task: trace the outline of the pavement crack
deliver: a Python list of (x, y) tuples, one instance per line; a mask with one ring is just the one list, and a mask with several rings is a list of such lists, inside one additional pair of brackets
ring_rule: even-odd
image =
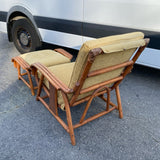
[(160, 144), (160, 139), (155, 138), (155, 137), (152, 133), (152, 132), (148, 130), (144, 127), (141, 127), (144, 129), (145, 133), (149, 135), (159, 146)]
[(6, 111), (0, 112), (0, 114), (10, 113), (16, 109), (20, 107), (18, 106), (16, 106)]
[(160, 140), (158, 140), (151, 134), (152, 139), (160, 145)]

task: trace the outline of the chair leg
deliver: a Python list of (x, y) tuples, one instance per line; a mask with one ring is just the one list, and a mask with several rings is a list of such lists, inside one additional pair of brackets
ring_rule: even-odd
[(18, 80), (20, 80), (21, 70), (20, 65), (18, 63), (17, 66), (18, 76)]
[(80, 123), (82, 123), (83, 122), (89, 108), (94, 97), (91, 97), (88, 102), (83, 113), (79, 122)]
[[(30, 88), (32, 96), (33, 95), (34, 96), (35, 95), (34, 90), (34, 88), (31, 76), (31, 72), (27, 70), (26, 69), (26, 73), (25, 74), (21, 73), (21, 67), (17, 62), (16, 65), (18, 73), (18, 80), (23, 80), (24, 83)], [(24, 75), (28, 74), (26, 75), (28, 75), (29, 83), (23, 78)]]
[(118, 86), (115, 88), (117, 100), (119, 113), (119, 117), (122, 118), (123, 118), (123, 114), (122, 109), (121, 101), (119, 89), (119, 86)]
[(75, 145), (76, 144), (75, 139), (74, 131), (72, 121), (71, 113), (70, 108), (67, 97), (63, 92), (61, 92), (62, 94), (65, 105), (66, 112), (67, 120), (69, 131), (71, 141), (72, 145)]
[(38, 87), (36, 99), (38, 101), (39, 100), (38, 97), (40, 96), (42, 88), (42, 84), (44, 79), (44, 76), (42, 74), (38, 83), (38, 79), (37, 78), (37, 83)]
[(28, 70), (27, 72), (29, 80), (30, 87), (31, 91), (31, 94), (34, 96), (35, 95), (34, 90), (33, 82), (32, 81), (31, 74)]
[(52, 85), (51, 84), (50, 82), (49, 85), (50, 91), (49, 102), (49, 106), (52, 111), (53, 111), (56, 116), (58, 116), (58, 107), (57, 102), (58, 104), (57, 99), (57, 92), (56, 88)]
[(107, 90), (107, 99), (106, 106), (106, 110), (109, 111), (110, 103), (110, 89), (109, 88), (105, 89)]

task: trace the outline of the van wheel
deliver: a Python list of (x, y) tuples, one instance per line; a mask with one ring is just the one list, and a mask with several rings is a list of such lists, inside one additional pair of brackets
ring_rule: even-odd
[(12, 37), (13, 41), (17, 49), (20, 53), (24, 53), (34, 51), (41, 47), (41, 42), (34, 27), (30, 21), (26, 18), (21, 18), (23, 19), (20, 19), (13, 21), (12, 30), (11, 29)]

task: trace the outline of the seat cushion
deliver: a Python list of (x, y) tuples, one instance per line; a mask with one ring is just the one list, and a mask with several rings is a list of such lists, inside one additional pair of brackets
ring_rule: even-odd
[[(76, 62), (73, 62), (69, 63), (61, 64), (49, 67), (48, 68), (55, 76), (56, 77), (61, 81), (68, 86), (69, 84), (72, 73), (75, 63)], [(49, 86), (48, 82), (46, 83), (45, 83), (48, 88), (49, 88)]]
[(24, 54), (20, 55), (21, 59), (22, 58), (30, 65), (34, 63), (39, 62), (46, 66), (47, 67), (52, 66), (58, 64), (66, 63), (70, 62), (69, 58), (68, 58), (57, 52), (53, 50), (42, 50), (38, 51), (31, 52)]
[[(59, 64), (59, 65), (48, 67), (48, 68), (56, 77), (57, 78), (61, 81), (66, 85), (68, 86), (70, 81), (73, 70), (75, 63), (76, 62), (72, 62), (72, 63)], [(58, 103), (61, 107), (62, 110), (64, 110), (64, 102), (60, 91), (58, 91)], [(49, 83), (45, 78), (44, 80), (44, 84), (45, 84), (48, 89), (49, 87)], [(70, 95), (72, 94), (68, 95), (69, 100), (70, 99), (72, 95)]]

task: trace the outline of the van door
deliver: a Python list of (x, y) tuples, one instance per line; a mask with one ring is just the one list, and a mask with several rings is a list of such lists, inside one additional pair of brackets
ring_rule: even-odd
[(159, 18), (160, 10), (160, 1), (158, 0), (133, 0), (135, 1), (127, 0), (84, 0), (84, 15), (83, 34), (86, 38), (91, 37), (95, 37), (95, 38), (107, 36), (117, 34), (131, 32), (139, 30), (142, 30), (147, 36), (148, 34), (149, 33), (144, 31), (160, 31), (160, 22)]
[(150, 38), (150, 42), (148, 46), (139, 58), (136, 63), (160, 69), (160, 60), (159, 62), (160, 56), (160, 21), (159, 17), (160, 13), (160, 0), (84, 0), (84, 12), (83, 35), (83, 41), (90, 40), (88, 39), (113, 35), (118, 34), (127, 33), (137, 31), (142, 31), (145, 35), (145, 36)]
[(37, 7), (33, 9), (35, 17), (36, 22), (42, 36), (43, 41), (55, 44), (72, 48), (79, 49), (82, 43), (82, 31), (83, 11), (83, 0), (75, 0), (77, 1), (71, 0), (66, 0), (68, 1), (60, 0), (44, 0), (46, 1), (41, 1), (35, 2), (37, 1), (32, 1), (32, 5)]

